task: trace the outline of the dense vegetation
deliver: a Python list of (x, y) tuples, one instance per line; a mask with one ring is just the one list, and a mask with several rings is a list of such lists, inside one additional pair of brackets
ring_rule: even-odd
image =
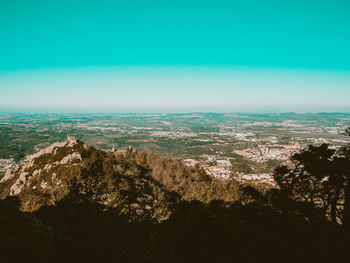
[[(62, 200), (54, 206), (46, 206), (31, 214), (26, 214), (14, 209), (14, 205), (7, 200), (0, 200), (1, 208), (7, 215), (1, 214), (0, 230), (2, 239), (0, 259), (2, 262), (143, 262), (282, 262), (335, 262), (348, 253), (346, 248), (350, 239), (346, 232), (339, 227), (321, 219), (306, 220), (302, 214), (293, 213), (287, 214), (259, 201), (247, 201), (251, 197), (229, 204), (219, 201), (213, 201), (206, 205), (198, 201), (182, 201), (177, 204), (175, 211), (169, 220), (158, 223), (151, 221), (141, 221), (129, 223), (124, 216), (116, 215), (113, 211), (84, 199)], [(9, 206), (13, 209), (3, 210), (5, 206)]]
[[(88, 192), (82, 191), (79, 184), (72, 184), (70, 192), (50, 206), (44, 205), (32, 213), (26, 213), (18, 210), (20, 200), (8, 197), (4, 200), (0, 200), (0, 233), (2, 238), (0, 242), (0, 262), (24, 261), (29, 262), (337, 262), (348, 256), (347, 248), (350, 241), (350, 230), (348, 225), (350, 149), (347, 145), (336, 150), (326, 145), (309, 147), (291, 158), (291, 165), (277, 167), (274, 174), (278, 187), (271, 189), (260, 189), (250, 186), (243, 186), (233, 182), (226, 184), (210, 179), (199, 168), (191, 169), (180, 163), (149, 152), (138, 152), (130, 148), (125, 151), (114, 153), (111, 159), (102, 152), (91, 149), (87, 150), (89, 166), (100, 176), (113, 179), (113, 176), (131, 178), (129, 188), (136, 182), (139, 176), (148, 176), (145, 182), (152, 181), (169, 194), (171, 214), (169, 218), (160, 222), (147, 215), (140, 220), (130, 220), (128, 213), (116, 213), (115, 207), (97, 202)], [(148, 188), (130, 188), (137, 191), (144, 191)], [(135, 194), (131, 189), (126, 195)], [(346, 134), (350, 135), (349, 129)]]

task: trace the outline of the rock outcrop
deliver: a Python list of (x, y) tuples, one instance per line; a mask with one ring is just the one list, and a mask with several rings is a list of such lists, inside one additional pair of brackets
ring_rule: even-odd
[(127, 214), (131, 221), (147, 216), (160, 221), (168, 218), (173, 195), (168, 191), (162, 188), (160, 184), (149, 175), (149, 170), (123, 157), (122, 152), (105, 152), (89, 146), (72, 137), (68, 137), (67, 141), (54, 144), (26, 158), (28, 160), (15, 172), (8, 171), (0, 183), (0, 194), (2, 199), (11, 196), (18, 197), (21, 202), (21, 211), (32, 212), (45, 205), (53, 205), (60, 200), (74, 196), (76, 201), (83, 198), (111, 208), (118, 213)]
[(178, 161), (169, 159), (155, 153), (144, 151), (138, 151), (131, 147), (122, 150), (107, 152), (92, 147), (72, 137), (68, 137), (67, 141), (56, 143), (26, 158), (26, 162), (15, 171), (8, 171), (0, 182), (0, 200), (10, 196), (19, 198), (21, 204), (20, 209), (25, 212), (32, 212), (37, 210), (41, 207), (54, 205), (58, 202), (69, 198), (75, 202), (86, 200), (103, 206), (107, 209), (112, 209), (114, 213), (126, 215), (129, 221), (148, 219), (162, 221), (169, 218), (173, 206), (181, 200), (189, 201), (194, 200), (199, 200), (205, 203), (218, 199), (230, 202), (237, 200), (238, 184), (233, 181), (223, 183), (211, 178), (200, 168), (191, 168)]

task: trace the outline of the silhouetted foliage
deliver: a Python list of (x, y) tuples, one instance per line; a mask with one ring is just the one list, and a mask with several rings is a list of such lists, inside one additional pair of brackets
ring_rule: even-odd
[(350, 127), (346, 128), (346, 129), (344, 133), (344, 135), (350, 136)]
[(24, 213), (18, 210), (18, 207), (20, 203), (18, 199), (13, 197), (10, 197), (4, 200), (0, 200), (0, 262), (4, 263), (13, 262), (40, 262), (44, 263), (48, 262), (55, 257), (55, 249), (53, 241), (53, 231), (51, 227), (43, 223), (40, 219), (29, 213)]
[(291, 200), (295, 201), (305, 207), (311, 207), (318, 210), (325, 218), (329, 219), (334, 223), (341, 223), (345, 225), (349, 224), (350, 216), (350, 146), (348, 145), (335, 149), (326, 144), (319, 146), (310, 146), (305, 150), (299, 153), (294, 154), (291, 159), (292, 164), (289, 168), (286, 165), (275, 168), (274, 177), (280, 189), (280, 197), (285, 199), (285, 209), (289, 209), (287, 205)]
[[(334, 262), (346, 254), (345, 248), (350, 239), (339, 227), (325, 221), (321, 222), (312, 222), (298, 216), (282, 214), (271, 206), (252, 201), (244, 205), (242, 202), (226, 203), (221, 200), (215, 200), (207, 204), (197, 201), (183, 201), (177, 204), (175, 211), (169, 220), (158, 223), (147, 221), (130, 223), (122, 216), (118, 215), (108, 208), (81, 197), (77, 199), (75, 197), (62, 200), (54, 206), (45, 206), (29, 216), (43, 225), (51, 234), (47, 236), (47, 241), (43, 242), (34, 238), (41, 235), (35, 232), (29, 233), (22, 229), (2, 228), (2, 236), (12, 236), (18, 242), (11, 242), (11, 251), (1, 249), (0, 255), (6, 260), (1, 262), (46, 262), (68, 262), (282, 262)], [(14, 213), (5, 212), (12, 220), (19, 215), (25, 218), (26, 214), (18, 211)], [(24, 251), (31, 249), (32, 255), (21, 254), (13, 255), (14, 251)], [(26, 238), (32, 238), (29, 244), (25, 243)], [(5, 201), (0, 201), (1, 209)], [(19, 231), (20, 236), (13, 235)]]

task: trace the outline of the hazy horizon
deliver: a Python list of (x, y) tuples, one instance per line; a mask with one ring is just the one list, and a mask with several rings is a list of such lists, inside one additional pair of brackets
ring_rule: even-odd
[(179, 1), (175, 3), (155, 1), (55, 1), (4, 1), (0, 3), (0, 40), (0, 111), (79, 112), (210, 112), (350, 112), (350, 21), (348, 17), (350, 1), (275, 1), (271, 0), (259, 1)]

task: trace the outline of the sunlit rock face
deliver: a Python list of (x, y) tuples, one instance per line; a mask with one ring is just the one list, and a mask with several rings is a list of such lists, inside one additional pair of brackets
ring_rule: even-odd
[(21, 210), (26, 211), (34, 211), (45, 205), (53, 205), (60, 200), (74, 196), (78, 202), (79, 198), (93, 201), (113, 209), (116, 213), (127, 214), (130, 220), (139, 219), (146, 216), (159, 221), (169, 218), (170, 194), (148, 174), (148, 170), (125, 158), (122, 150), (116, 153), (102, 151), (89, 146), (73, 137), (68, 137), (67, 141), (55, 143), (26, 158), (26, 162), (16, 171), (8, 171), (0, 182), (0, 197), (17, 196), (21, 202)]
[(0, 182), (0, 199), (12, 196), (19, 198), (22, 211), (34, 212), (43, 206), (55, 205), (60, 201), (68, 200), (76, 203), (87, 202), (98, 204), (114, 213), (125, 215), (128, 221), (142, 220), (146, 218), (158, 221), (168, 219), (177, 203), (181, 200), (199, 200), (205, 203), (209, 203), (213, 200), (221, 200), (229, 202), (237, 200), (239, 196), (239, 185), (233, 180), (225, 182), (209, 177), (204, 170), (198, 167), (188, 167), (184, 163), (166, 158), (158, 154), (146, 151), (138, 151), (131, 147), (121, 150), (106, 152), (87, 145), (71, 136), (66, 141), (56, 143), (26, 158), (26, 162), (15, 171), (8, 171)]

